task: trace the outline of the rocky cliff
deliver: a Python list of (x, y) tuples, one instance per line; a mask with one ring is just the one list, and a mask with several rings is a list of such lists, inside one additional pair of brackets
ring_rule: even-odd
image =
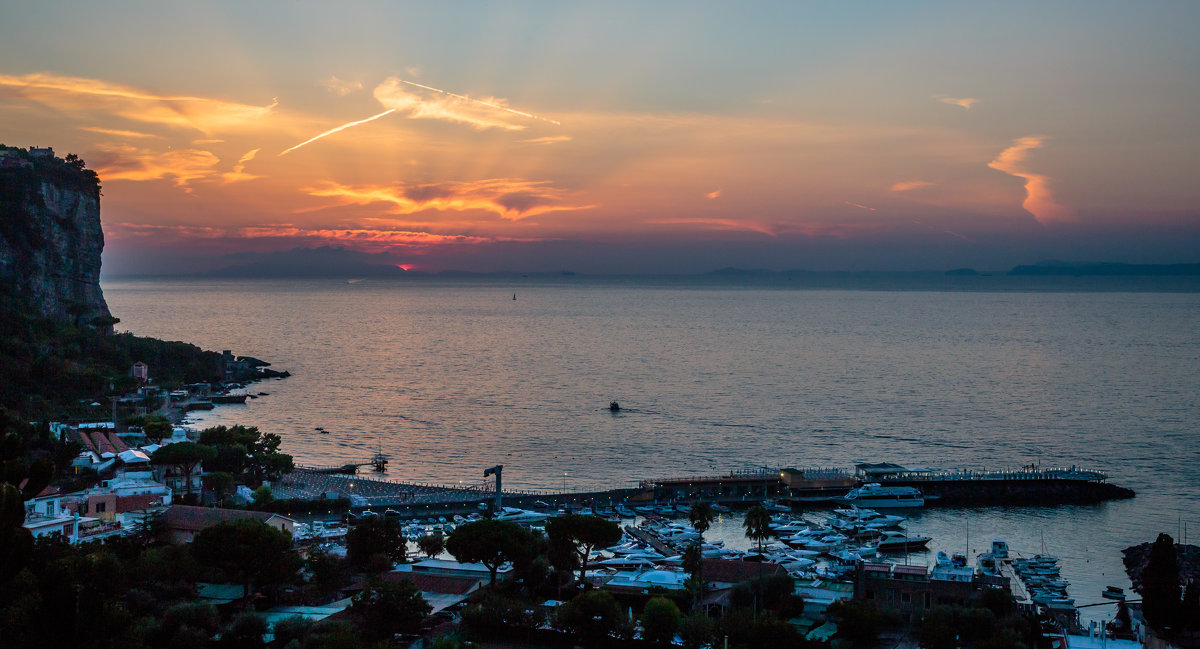
[(55, 158), (51, 149), (21, 149), (0, 146), (0, 284), (7, 293), (41, 316), (107, 328), (111, 326), (111, 316), (99, 285), (103, 239), (99, 209), (100, 188), (95, 173), (85, 169), (82, 161), (75, 157)]

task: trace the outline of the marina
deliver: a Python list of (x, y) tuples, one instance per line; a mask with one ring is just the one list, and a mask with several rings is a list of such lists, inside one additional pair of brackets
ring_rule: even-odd
[[(881, 564), (891, 580), (895, 564), (925, 565), (936, 554), (923, 579), (935, 585), (963, 571), (968, 552), (951, 551), (952, 541), (928, 533), (926, 519), (942, 510), (953, 520), (964, 496), (974, 491), (983, 503), (994, 503), (998, 486), (1007, 491), (1010, 483), (1020, 481), (1023, 500), (1043, 489), (1045, 507), (1062, 507), (1054, 502), (1067, 489), (1107, 485), (1105, 474), (1076, 468), (1003, 471), (921, 471), (922, 486), (953, 482), (960, 499), (929, 498), (922, 507), (870, 508), (847, 504), (845, 495), (866, 485), (890, 484), (881, 476), (831, 468), (742, 470), (713, 475), (646, 480), (629, 487), (586, 492), (566, 491), (503, 490), (504, 509), (496, 509), (495, 481), (481, 479), (472, 484), (430, 484), (401, 481), (397, 476), (368, 471), (357, 475), (301, 467), (273, 487), (280, 498), (342, 499), (345, 516), (332, 508), (323, 515), (305, 517), (328, 527), (315, 534), (337, 534), (342, 521), (382, 515), (400, 517), (410, 542), (427, 533), (448, 533), (456, 524), (490, 515), (540, 528), (548, 517), (569, 513), (598, 514), (621, 523), (630, 541), (639, 545), (636, 554), (596, 555), (596, 569), (678, 568), (682, 551), (697, 538), (686, 519), (693, 503), (708, 502), (717, 517), (701, 551), (706, 559), (765, 561), (779, 565), (797, 580), (854, 580), (854, 571), (865, 563)], [(1103, 607), (1084, 617), (1063, 591), (1038, 592), (1038, 578), (1022, 576), (1011, 561), (1001, 563), (992, 576), (1012, 584), (1016, 601), (1054, 613), (1063, 625), (1079, 627), (1105, 618)], [(772, 539), (759, 554), (742, 536), (740, 518), (753, 505), (770, 510)]]

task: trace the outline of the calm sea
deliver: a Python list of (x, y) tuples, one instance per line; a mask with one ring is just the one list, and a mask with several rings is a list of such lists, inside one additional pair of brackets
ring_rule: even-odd
[[(392, 478), (449, 484), (480, 484), (483, 468), (504, 463), (505, 485), (520, 489), (590, 489), (619, 486), (650, 477), (708, 474), (749, 467), (851, 467), (858, 461), (882, 461), (936, 468), (1008, 468), (1031, 464), (1096, 467), (1139, 494), (1136, 499), (1086, 507), (930, 510), (917, 516), (910, 528), (934, 536), (933, 549), (982, 551), (993, 536), (1028, 554), (1045, 550), (1063, 558), (1064, 575), (1079, 603), (1096, 601), (1105, 584), (1126, 586), (1119, 549), (1189, 526), (1200, 537), (1200, 292), (1028, 290), (868, 290), (860, 286), (757, 287), (567, 278), (559, 280), (104, 281), (103, 289), (122, 330), (260, 357), (295, 376), (252, 387), (270, 395), (196, 416), (196, 426), (248, 423), (283, 436), (285, 450), (307, 465), (364, 461), (379, 448), (389, 455)], [(742, 546), (740, 524), (735, 519), (718, 525), (714, 534)], [(614, 416), (606, 406), (613, 399), (624, 408)]]

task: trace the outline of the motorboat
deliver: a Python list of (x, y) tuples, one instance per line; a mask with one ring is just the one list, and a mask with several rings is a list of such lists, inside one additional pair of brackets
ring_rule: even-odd
[(843, 499), (845, 503), (861, 507), (898, 508), (924, 507), (924, 498), (920, 491), (914, 487), (896, 486), (885, 486), (879, 483), (868, 483), (848, 492)]
[(928, 536), (911, 534), (886, 530), (875, 545), (878, 552), (911, 552), (924, 550), (932, 538)]
[(518, 523), (531, 523), (544, 521), (550, 517), (550, 515), (529, 510), (508, 507), (504, 507), (501, 511), (494, 516), (494, 520)]

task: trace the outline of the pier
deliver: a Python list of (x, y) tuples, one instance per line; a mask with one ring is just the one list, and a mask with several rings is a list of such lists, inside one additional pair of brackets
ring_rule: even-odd
[[(1027, 469), (1016, 471), (930, 471), (906, 469), (897, 465), (859, 465), (857, 473), (829, 467), (771, 469), (766, 467), (716, 475), (675, 477), (641, 481), (636, 487), (586, 492), (502, 491), (504, 504), (515, 507), (560, 507), (630, 503), (668, 503), (702, 501), (744, 509), (771, 498), (796, 509), (837, 504), (849, 490), (868, 482), (917, 487), (926, 497), (926, 507), (1001, 505), (1050, 505), (1092, 503), (1134, 496), (1134, 491), (1107, 483), (1105, 473), (1077, 468)], [(453, 485), (389, 480), (380, 473), (359, 475), (353, 471), (369, 462), (326, 467), (299, 467), (272, 486), (278, 499), (348, 498), (356, 507), (418, 508), (422, 513), (439, 509), (451, 514), (479, 510), (482, 503), (495, 501), (495, 484), (489, 481)]]
[(629, 535), (648, 545), (665, 557), (675, 556), (679, 552), (662, 542), (658, 537), (632, 525), (627, 525), (623, 528)]

